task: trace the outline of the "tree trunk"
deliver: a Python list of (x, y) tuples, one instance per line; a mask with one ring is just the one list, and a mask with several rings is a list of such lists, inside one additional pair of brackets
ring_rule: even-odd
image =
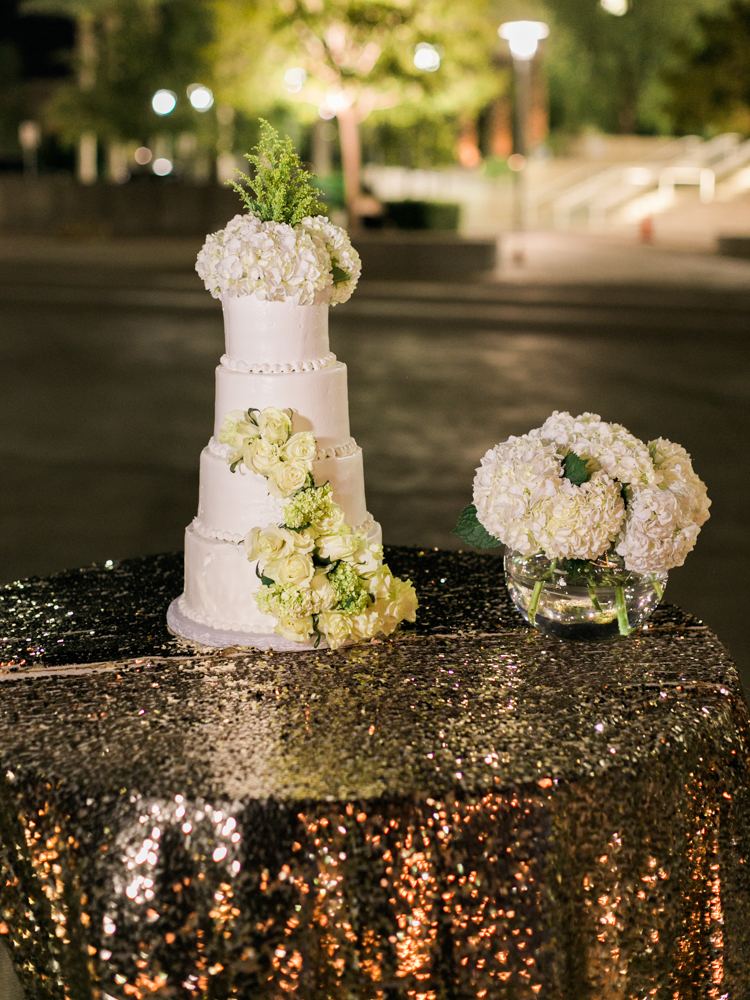
[(98, 163), (97, 137), (93, 132), (85, 131), (79, 138), (77, 162), (77, 178), (80, 184), (89, 185), (96, 183), (98, 172)]
[(355, 107), (348, 107), (337, 111), (344, 181), (344, 192), (346, 208), (348, 216), (348, 225), (351, 230), (356, 230), (359, 225), (359, 206), (361, 195), (360, 179), (361, 169), (361, 148), (359, 126)]
[[(88, 12), (79, 14), (76, 31), (76, 50), (79, 88), (83, 92), (91, 91), (96, 83), (97, 43), (94, 16)], [(98, 173), (97, 164), (97, 137), (93, 132), (85, 131), (79, 138), (77, 161), (77, 178), (79, 183), (88, 185), (96, 182)]]
[(97, 45), (94, 16), (87, 12), (79, 14), (76, 30), (76, 51), (78, 74), (78, 84), (81, 91), (89, 91), (94, 88), (96, 77)]

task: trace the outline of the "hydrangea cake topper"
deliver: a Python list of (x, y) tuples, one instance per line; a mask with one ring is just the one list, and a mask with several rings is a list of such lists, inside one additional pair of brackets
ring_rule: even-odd
[(248, 214), (235, 216), (224, 229), (208, 236), (196, 262), (196, 269), (212, 297), (252, 295), (271, 301), (291, 301), (303, 305), (313, 304), (316, 294), (330, 288), (330, 305), (346, 301), (352, 294), (361, 273), (360, 259), (345, 230), (331, 223), (324, 214), (326, 207), (318, 200), (317, 191), (311, 184), (312, 176), (302, 165), (288, 136), (283, 141), (267, 122), (261, 121), (261, 141), (254, 152), (245, 156), (255, 168), (254, 177), (237, 170), (240, 181), (229, 182), (242, 198)]
[(668, 570), (683, 564), (709, 514), (710, 503), (704, 483), (696, 476), (686, 449), (663, 438), (644, 443), (619, 424), (605, 422), (597, 414), (585, 413), (577, 417), (555, 411), (541, 427), (496, 445), (484, 455), (474, 481), (474, 503), (462, 511), (455, 533), (474, 547), (489, 548), (503, 544), (515, 558), (525, 559), (526, 572), (535, 558), (537, 571), (543, 559), (550, 561), (542, 573), (538, 572), (524, 613), (533, 625), (544, 585), (560, 586), (571, 581), (589, 587), (594, 618), (601, 610), (598, 586), (610, 584), (614, 589), (621, 635), (633, 631), (625, 613), (625, 590), (634, 574), (647, 576), (660, 599)]

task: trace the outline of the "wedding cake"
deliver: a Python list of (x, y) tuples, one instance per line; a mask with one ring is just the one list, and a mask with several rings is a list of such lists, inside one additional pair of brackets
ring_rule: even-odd
[(288, 139), (283, 143), (265, 123), (257, 155), (247, 157), (256, 167), (255, 179), (240, 175), (253, 194), (235, 184), (249, 211), (208, 237), (195, 266), (210, 292), (222, 301), (226, 347), (217, 370), (213, 436), (201, 453), (198, 514), (185, 531), (185, 591), (168, 609), (168, 625), (177, 635), (210, 646), (244, 645), (299, 649), (326, 644), (333, 647), (391, 632), (402, 619), (414, 620), (417, 602), (411, 582), (398, 580), (382, 562), (381, 529), (366, 509), (362, 452), (350, 433), (346, 367), (329, 351), (328, 308), (349, 298), (358, 280), (361, 263), (345, 232), (316, 211), (321, 209)]

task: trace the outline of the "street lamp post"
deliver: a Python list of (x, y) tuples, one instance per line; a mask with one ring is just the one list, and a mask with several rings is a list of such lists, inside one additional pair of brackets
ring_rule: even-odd
[(527, 213), (526, 168), (528, 153), (528, 127), (530, 104), (531, 76), (531, 62), (537, 50), (539, 41), (549, 36), (549, 29), (546, 23), (535, 21), (515, 21), (502, 23), (498, 30), (499, 36), (508, 41), (514, 67), (516, 123), (514, 142), (514, 154), (508, 161), (514, 174), (513, 226), (516, 231), (524, 231), (527, 226)]

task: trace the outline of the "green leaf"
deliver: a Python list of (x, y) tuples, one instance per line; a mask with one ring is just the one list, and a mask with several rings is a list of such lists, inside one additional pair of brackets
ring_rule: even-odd
[(242, 459), (239, 459), (231, 464), (230, 466), (230, 470), (233, 474), (236, 470), (236, 467), (241, 463)]
[(340, 285), (350, 280), (351, 276), (349, 273), (340, 268), (336, 262), (332, 260), (331, 271), (334, 285)]
[(586, 462), (573, 452), (569, 452), (564, 461), (564, 477), (576, 486), (581, 485), (589, 480), (590, 476)]
[(457, 526), (452, 533), (458, 535), (464, 542), (478, 549), (487, 549), (497, 547), (503, 544), (500, 540), (491, 535), (479, 521), (475, 505), (472, 504), (463, 509), (459, 517)]
[(260, 577), (262, 584), (266, 586), (273, 586), (274, 582), (272, 579), (265, 576), (261, 571)]

